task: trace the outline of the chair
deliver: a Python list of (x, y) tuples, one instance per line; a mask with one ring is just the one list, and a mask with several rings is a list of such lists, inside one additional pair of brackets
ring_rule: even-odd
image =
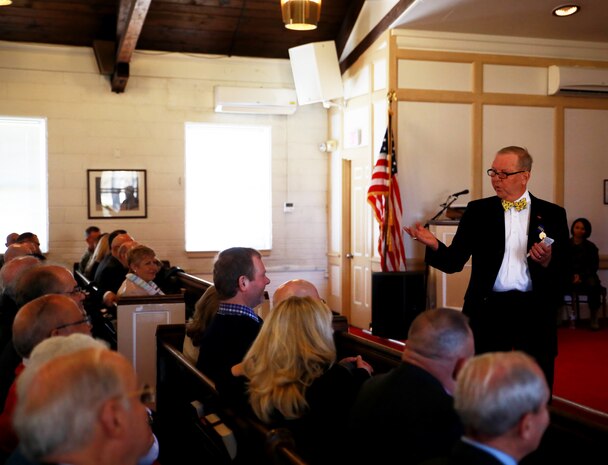
[[(588, 298), (587, 294), (586, 294), (573, 291), (565, 295), (564, 302), (565, 307), (572, 307), (573, 312), (576, 314), (576, 319), (580, 321), (580, 303), (588, 303)], [(606, 300), (607, 294), (607, 290), (605, 286), (600, 286), (601, 288), (600, 294), (602, 313), (604, 319), (607, 315), (607, 305)]]

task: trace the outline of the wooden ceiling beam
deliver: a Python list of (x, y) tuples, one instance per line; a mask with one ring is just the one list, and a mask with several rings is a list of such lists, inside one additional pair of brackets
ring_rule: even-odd
[(372, 46), (375, 41), (401, 16), (410, 5), (414, 3), (414, 0), (400, 0), (393, 7), (368, 34), (363, 39), (345, 59), (340, 62), (340, 69), (343, 74), (368, 48)]
[(339, 55), (340, 57), (352, 32), (357, 19), (362, 9), (365, 2), (364, 0), (353, 0), (349, 8), (336, 38), (335, 43), (338, 57)]
[(117, 40), (118, 46), (116, 52), (116, 63), (112, 77), (112, 91), (119, 93), (124, 92), (129, 76), (129, 64), (134, 51), (150, 6), (151, 0), (120, 0), (117, 24)]

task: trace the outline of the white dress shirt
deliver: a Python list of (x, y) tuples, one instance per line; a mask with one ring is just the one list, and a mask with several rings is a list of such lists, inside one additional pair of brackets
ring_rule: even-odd
[(505, 250), (503, 260), (493, 288), (494, 292), (503, 292), (515, 290), (525, 292), (532, 290), (532, 284), (527, 262), (527, 237), (529, 225), (531, 202), (529, 192), (526, 190), (520, 198), (526, 198), (527, 204), (526, 208), (520, 211), (512, 208), (504, 212), (505, 218)]

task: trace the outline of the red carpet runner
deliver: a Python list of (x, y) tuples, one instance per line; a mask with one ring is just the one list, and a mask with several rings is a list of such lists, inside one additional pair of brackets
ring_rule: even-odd
[(558, 332), (558, 354), (555, 367), (554, 395), (559, 397), (608, 414), (608, 332), (607, 321), (602, 321), (601, 331), (589, 331), (588, 320), (576, 329), (560, 328)]

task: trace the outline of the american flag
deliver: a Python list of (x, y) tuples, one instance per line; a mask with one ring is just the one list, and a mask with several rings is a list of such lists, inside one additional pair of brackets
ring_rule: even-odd
[(381, 260), (382, 271), (406, 271), (405, 255), (401, 225), (402, 205), (397, 176), (397, 163), (393, 141), (391, 136), (391, 153), (390, 162), (391, 166), (389, 171), (388, 140), (389, 129), (386, 130), (379, 157), (373, 170), (371, 184), (367, 193), (367, 201), (371, 206), (380, 227), (380, 236), (378, 246), (378, 250)]

